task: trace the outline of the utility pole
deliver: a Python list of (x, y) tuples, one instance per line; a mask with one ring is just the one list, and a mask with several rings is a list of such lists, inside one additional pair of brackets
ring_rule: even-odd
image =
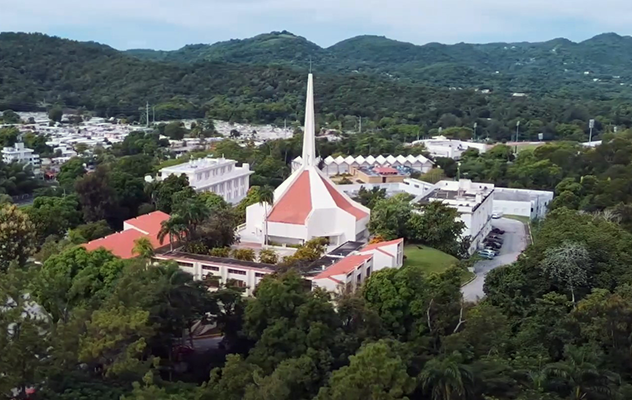
[(357, 117), (359, 118), (359, 132), (361, 135), (362, 131), (362, 118), (361, 116)]
[(148, 129), (150, 125), (149, 112), (149, 104), (147, 101), (146, 106), (146, 126)]
[(593, 131), (595, 123), (595, 119), (590, 119), (589, 122), (589, 131), (590, 129), (589, 136), (589, 143), (593, 141), (592, 140)]
[(477, 141), (477, 122), (474, 122), (473, 129), (474, 136), (474, 140)]
[(516, 123), (516, 137), (515, 142), (516, 142), (515, 147), (515, 151), (516, 155), (518, 153), (517, 148), (518, 147), (519, 133), (520, 121), (519, 119)]

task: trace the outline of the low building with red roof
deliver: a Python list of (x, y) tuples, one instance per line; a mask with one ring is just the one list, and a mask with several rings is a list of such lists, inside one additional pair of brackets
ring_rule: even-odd
[(374, 256), (375, 271), (387, 268), (399, 268), (403, 266), (404, 248), (404, 241), (403, 237), (398, 239), (372, 244), (365, 246), (358, 251), (358, 253), (366, 255), (370, 254)]
[(83, 247), (90, 251), (102, 248), (123, 259), (128, 259), (136, 256), (132, 251), (136, 240), (142, 237), (147, 237), (151, 242), (155, 250), (156, 249), (170, 245), (169, 236), (165, 237), (163, 243), (161, 244), (158, 237), (162, 222), (169, 219), (169, 215), (161, 211), (156, 211), (136, 218), (124, 221), (124, 230), (84, 244)]
[(374, 270), (373, 255), (350, 255), (341, 259), (332, 265), (326, 268), (311, 279), (314, 286), (333, 292), (355, 291), (371, 274)]

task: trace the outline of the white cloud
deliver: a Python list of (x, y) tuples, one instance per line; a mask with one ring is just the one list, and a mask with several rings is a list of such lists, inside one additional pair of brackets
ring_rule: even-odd
[[(222, 40), (291, 27), (295, 33), (304, 34), (321, 45), (329, 45), (328, 40), (345, 38), (336, 36), (335, 32), (374, 33), (417, 43), (432, 41), (450, 42), (475, 41), (481, 38), (494, 38), (499, 41), (524, 36), (524, 40), (545, 39), (554, 36), (572, 36), (585, 31), (584, 38), (601, 31), (616, 31), (625, 35), (632, 24), (632, 2), (620, 0), (412, 0), (174, 0), (55, 0), (0, 0), (0, 9), (4, 15), (0, 19), (0, 30), (43, 31), (88, 30), (94, 27), (112, 30), (112, 36), (122, 27), (150, 25), (154, 28), (164, 25), (177, 35), (178, 29), (186, 33), (179, 41), (188, 42)], [(151, 42), (147, 37), (124, 42)], [(567, 21), (566, 27), (559, 21)]]

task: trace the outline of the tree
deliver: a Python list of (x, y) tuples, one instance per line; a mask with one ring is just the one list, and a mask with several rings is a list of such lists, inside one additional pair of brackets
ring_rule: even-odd
[(459, 243), (461, 234), (465, 228), (465, 222), (458, 220), (459, 214), (457, 210), (440, 202), (436, 201), (423, 206), (421, 213), (413, 212), (408, 223), (408, 238), (412, 240), (438, 249), (453, 255), (459, 256)]
[(349, 365), (341, 368), (333, 373), (329, 381), (328, 386), (321, 389), (317, 397), (318, 400), (378, 400), (403, 399), (415, 389), (415, 380), (408, 375), (406, 364), (393, 348), (393, 344), (383, 340), (376, 343), (372, 343), (365, 346), (355, 355), (350, 357)]
[(110, 227), (105, 220), (99, 220), (101, 221), (91, 222), (86, 224), (78, 225), (75, 229), (71, 229), (68, 233), (68, 238), (71, 243), (76, 244), (80, 244), (89, 242), (93, 240), (101, 238), (113, 233), (112, 229)]
[(434, 168), (429, 171), (423, 174), (419, 179), (426, 182), (434, 184), (446, 178), (446, 176), (444, 172), (441, 168)]
[(183, 234), (186, 228), (186, 222), (183, 218), (176, 214), (170, 217), (169, 219), (162, 222), (160, 231), (158, 233), (157, 237), (161, 245), (163, 244), (164, 240), (168, 235), (170, 244), (170, 251), (173, 251), (173, 245), (175, 240), (181, 243)]
[(279, 260), (278, 255), (274, 250), (270, 249), (264, 249), (259, 252), (259, 262), (269, 264), (277, 264), (278, 260)]
[(48, 111), (48, 116), (51, 121), (57, 122), (61, 122), (63, 115), (63, 111), (60, 107), (56, 106), (52, 108)]
[(242, 248), (244, 249), (237, 249), (233, 250), (231, 254), (233, 258), (238, 259), (236, 260), (250, 261), (254, 261), (256, 257), (254, 250), (250, 249)]
[(156, 205), (156, 208), (166, 213), (172, 213), (172, 207), (173, 195), (189, 187), (189, 182), (187, 176), (183, 174), (179, 176), (171, 175), (159, 183), (156, 190), (151, 195)]
[(566, 285), (570, 291), (573, 304), (576, 302), (575, 291), (582, 285), (586, 284), (587, 280), (587, 271), (590, 261), (590, 256), (585, 246), (579, 243), (570, 242), (566, 242), (559, 247), (548, 249), (545, 253), (545, 257), (542, 263), (543, 271), (562, 284)]
[(259, 192), (259, 204), (264, 205), (264, 222), (265, 226), (264, 239), (264, 245), (265, 247), (268, 243), (268, 207), (274, 203), (274, 191), (272, 187), (268, 186), (264, 186)]
[(149, 260), (153, 257), (154, 253), (154, 249), (152, 244), (148, 237), (140, 237), (134, 241), (134, 246), (132, 250), (132, 253), (144, 259)]
[(10, 127), (6, 128), (0, 128), (0, 145), (3, 147), (13, 147), (18, 140), (18, 137), (20, 133), (18, 129), (14, 127)]
[(19, 115), (17, 113), (12, 110), (5, 110), (2, 115), (2, 121), (6, 124), (16, 124), (20, 123), (21, 119)]
[(60, 185), (68, 189), (72, 188), (76, 180), (81, 177), (86, 173), (84, 166), (84, 161), (80, 158), (74, 157), (61, 165), (59, 174), (57, 175), (57, 179)]
[(369, 208), (369, 209), (373, 209), (378, 201), (382, 200), (386, 198), (386, 189), (381, 189), (378, 187), (374, 187), (370, 190), (365, 189), (365, 187), (361, 186), (358, 192), (357, 198), (353, 199), (357, 201), (361, 204)]
[(103, 166), (99, 166), (94, 172), (86, 175), (79, 179), (75, 183), (75, 190), (82, 208), (84, 220), (88, 222), (95, 222), (101, 220), (106, 220), (110, 225), (114, 227), (120, 224), (126, 217), (121, 215), (115, 192), (110, 181), (110, 175), (108, 169)]
[(389, 198), (378, 201), (375, 205), (371, 213), (371, 218), (369, 224), (369, 230), (375, 235), (379, 235), (388, 240), (392, 240), (398, 238), (407, 236), (407, 232), (406, 228), (409, 220), (411, 219), (412, 207), (409, 202), (411, 197), (406, 194), (399, 194)]
[(41, 243), (50, 235), (64, 236), (69, 229), (74, 228), (80, 224), (82, 220), (82, 216), (79, 210), (79, 204), (76, 196), (56, 197), (42, 197), (35, 198), (32, 206), (25, 208), (25, 211), (34, 225), (39, 237), (38, 243)]
[(419, 377), (422, 387), (426, 392), (430, 392), (433, 400), (445, 400), (460, 399), (464, 400), (469, 397), (474, 385), (474, 375), (468, 366), (462, 364), (458, 355), (450, 355), (452, 356), (437, 357), (432, 359), (426, 363)]
[(181, 202), (174, 202), (174, 204), (178, 204), (174, 207), (177, 215), (182, 218), (186, 226), (186, 240), (194, 240), (197, 234), (197, 229), (199, 225), (210, 217), (211, 211), (204, 201), (198, 197), (194, 197), (192, 198), (188, 198)]
[(0, 380), (0, 394), (7, 398), (27, 399), (27, 389), (40, 387), (45, 379), (47, 370), (51, 365), (51, 326), (48, 315), (31, 298), (29, 294), (32, 274), (19, 268), (11, 268), (7, 271), (0, 272), (0, 301), (2, 305), (0, 309), (0, 347), (1, 351), (0, 366), (2, 373)]
[(5, 205), (0, 208), (0, 244), (0, 272), (5, 271), (14, 263), (20, 266), (24, 266), (30, 256), (35, 253), (36, 235), (35, 229), (27, 214), (23, 213), (16, 205)]
[(183, 139), (184, 135), (185, 135), (186, 131), (182, 122), (178, 121), (173, 121), (175, 122), (171, 122), (165, 126), (164, 131), (165, 136), (169, 137), (170, 139), (179, 140)]
[(613, 391), (612, 386), (619, 378), (615, 375), (611, 373), (601, 371), (597, 365), (597, 358), (595, 355), (595, 349), (588, 346), (581, 347), (569, 346), (565, 348), (565, 360), (547, 365), (544, 369), (549, 376), (559, 379), (570, 391), (570, 399), (575, 400), (580, 400), (588, 398), (594, 394), (605, 394), (608, 398), (612, 398)]

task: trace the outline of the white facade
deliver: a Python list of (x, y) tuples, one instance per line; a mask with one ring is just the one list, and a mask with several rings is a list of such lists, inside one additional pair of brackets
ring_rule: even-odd
[(2, 157), (4, 163), (9, 164), (15, 162), (30, 165), (34, 167), (40, 167), (40, 159), (39, 155), (34, 153), (34, 150), (24, 147), (24, 143), (15, 143), (14, 147), (4, 147), (2, 151)]
[(494, 192), (493, 213), (500, 213), (508, 215), (515, 215), (527, 217), (531, 219), (544, 219), (548, 210), (548, 206), (554, 196), (554, 192), (522, 189), (501, 188), (496, 187)]
[(308, 80), (302, 160), (301, 166), (274, 191), (274, 204), (253, 204), (246, 209), (246, 224), (238, 232), (242, 242), (252, 242), (264, 244), (267, 238), (268, 243), (299, 244), (316, 237), (327, 237), (332, 245), (340, 244), (350, 241), (362, 240), (368, 237), (367, 227), (370, 217), (370, 210), (354, 201), (337, 187), (317, 166), (318, 161), (315, 155), (315, 127), (313, 103), (313, 76), (309, 74)]
[(476, 183), (469, 180), (451, 181), (444, 180), (437, 183), (434, 190), (428, 194), (417, 197), (414, 202), (423, 204), (435, 201), (439, 201), (455, 209), (459, 212), (459, 217), (456, 219), (464, 222), (465, 228), (462, 237), (470, 236), (471, 240), (470, 254), (474, 253), (479, 246), (492, 229), (491, 223), (493, 211), (494, 196), (493, 196), (495, 188), (493, 184), (481, 183)]
[(483, 143), (477, 143), (452, 139), (447, 138), (443, 136), (439, 136), (429, 139), (425, 139), (412, 142), (412, 145), (416, 145), (423, 144), (431, 155), (434, 157), (443, 157), (455, 159), (460, 159), (461, 155), (469, 148), (473, 148), (478, 149), (480, 153), (484, 153), (487, 149), (487, 145)]
[[(350, 156), (346, 157), (339, 156), (335, 158), (330, 156), (324, 159), (322, 171), (328, 176), (333, 176), (343, 174), (348, 174), (352, 169), (381, 167), (408, 167), (423, 173), (428, 172), (433, 166), (433, 162), (422, 155), (414, 156), (411, 155), (405, 156), (400, 155), (396, 156), (389, 155), (385, 157), (381, 155), (375, 157), (370, 155), (366, 157), (361, 156), (355, 157)], [(292, 161), (292, 170), (294, 171), (300, 168), (302, 164), (302, 157), (299, 156)], [(317, 158), (317, 164), (321, 161)]]
[(249, 164), (244, 163), (241, 167), (236, 167), (237, 161), (222, 158), (219, 159), (207, 158), (192, 160), (186, 163), (161, 169), (159, 173), (159, 179), (163, 180), (171, 175), (175, 175), (179, 176), (183, 174), (188, 177), (190, 186), (197, 192), (213, 192), (223, 197), (227, 202), (235, 204), (241, 201), (247, 194), (249, 187), (249, 176), (253, 173), (249, 168)]
[(209, 274), (217, 277), (220, 284), (225, 284), (232, 279), (237, 286), (245, 289), (244, 295), (249, 296), (251, 295), (264, 276), (276, 272), (271, 268), (267, 268), (263, 265), (257, 266), (257, 263), (251, 263), (234, 260), (188, 254), (169, 254), (159, 255), (154, 258), (161, 260), (171, 260), (176, 261), (180, 269), (193, 275), (195, 280), (204, 280)]

